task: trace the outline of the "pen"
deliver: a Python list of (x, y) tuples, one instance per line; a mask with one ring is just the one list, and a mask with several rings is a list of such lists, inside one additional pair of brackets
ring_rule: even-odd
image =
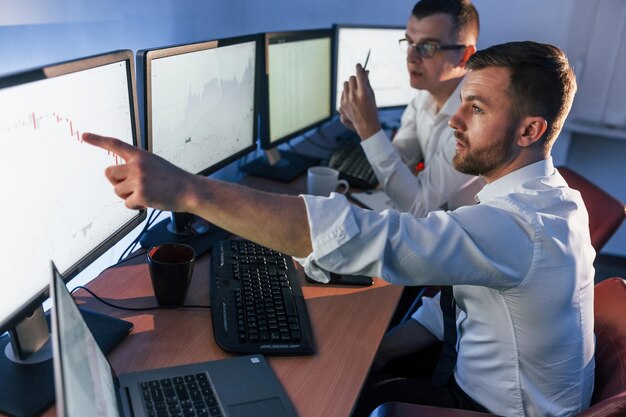
[(371, 51), (371, 49), (369, 49), (366, 58), (365, 62), (363, 66), (363, 67), (364, 72), (366, 70), (370, 55)]

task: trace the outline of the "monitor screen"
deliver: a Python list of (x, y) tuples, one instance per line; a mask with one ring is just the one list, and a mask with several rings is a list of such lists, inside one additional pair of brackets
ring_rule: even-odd
[(335, 55), (335, 108), (339, 109), (343, 83), (355, 74), (357, 63), (364, 64), (369, 53), (367, 68), (369, 72), (369, 80), (375, 93), (376, 101), (378, 108), (386, 108), (407, 106), (415, 91), (411, 88), (406, 61), (406, 56), (399, 47), (398, 41), (405, 37), (405, 27), (344, 26), (339, 25), (335, 27)]
[(51, 259), (67, 279), (72, 278), (144, 219), (146, 212), (127, 209), (104, 175), (105, 167), (123, 162), (118, 156), (81, 142), (81, 132), (91, 132), (119, 138), (128, 143), (137, 145), (137, 119), (133, 80), (133, 56), (131, 51), (119, 51), (108, 54), (41, 68), (0, 78), (0, 129), (3, 145), (0, 167), (0, 176), (5, 179), (3, 187), (3, 203), (0, 207), (3, 238), (0, 244), (0, 329), (5, 330), (15, 324), (27, 310), (39, 304), (49, 284)]
[(265, 108), (266, 113), (262, 120), (264, 131), (261, 138), (263, 149), (270, 149), (285, 141), (301, 134), (307, 130), (329, 119), (332, 115), (332, 75), (331, 57), (332, 53), (332, 30), (310, 30), (308, 31), (270, 33), (266, 34), (266, 84), (267, 90)]
[(257, 114), (256, 103), (258, 55), (262, 39), (258, 36), (243, 37), (139, 51), (137, 64), (143, 67), (141, 72), (144, 85), (145, 133), (147, 149), (185, 170), (195, 174), (208, 174), (213, 172), (254, 149), (257, 135)]

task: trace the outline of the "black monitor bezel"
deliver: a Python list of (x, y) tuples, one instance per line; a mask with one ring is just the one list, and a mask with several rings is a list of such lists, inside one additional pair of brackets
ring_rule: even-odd
[[(322, 29), (313, 29), (293, 31), (269, 32), (265, 33), (264, 54), (264, 67), (262, 84), (263, 92), (263, 98), (261, 106), (260, 133), (260, 145), (261, 149), (266, 150), (273, 149), (286, 142), (303, 134), (312, 129), (325, 123), (334, 117), (333, 104), (333, 73), (333, 55), (332, 51), (334, 42), (334, 33), (331, 27)], [(270, 141), (269, 86), (268, 59), (268, 48), (271, 41), (277, 38), (288, 38), (294, 41), (323, 38), (328, 37), (330, 41), (330, 54), (329, 58), (330, 66), (330, 85), (331, 91), (330, 97), (329, 114), (321, 119), (310, 124), (279, 139)]]
[[(138, 92), (142, 97), (142, 129), (144, 141), (143, 145), (146, 150), (152, 153), (151, 105), (149, 85), (152, 60), (167, 57), (244, 43), (256, 41), (255, 59), (254, 118), (258, 121), (259, 109), (259, 100), (261, 80), (261, 71), (264, 63), (262, 59), (263, 33), (254, 34), (190, 43), (181, 44), (144, 49), (137, 51), (138, 82)], [(248, 146), (236, 153), (194, 174), (203, 175), (209, 175), (248, 154), (256, 149), (259, 129), (257, 121), (253, 126), (253, 140)]]
[[(134, 145), (138, 146), (140, 141), (139, 130), (134, 65), (134, 56), (131, 50), (118, 50), (110, 52), (44, 66), (0, 77), (0, 89), (18, 86), (24, 84), (64, 75), (80, 71), (124, 61), (126, 65), (129, 94), (131, 98), (131, 123)], [(141, 209), (130, 220), (84, 256), (62, 273), (65, 281), (67, 283), (101, 256), (141, 223), (146, 218), (146, 209)], [(4, 322), (0, 322), (0, 333), (7, 331), (12, 328), (25, 318), (31, 315), (38, 306), (49, 297), (49, 286), (47, 285), (9, 316)], [(3, 279), (10, 279), (8, 276)]]
[[(384, 25), (362, 24), (333, 24), (333, 58), (332, 60), (333, 64), (332, 75), (333, 79), (332, 102), (333, 111), (335, 115), (339, 114), (338, 109), (335, 108), (337, 97), (337, 91), (338, 83), (342, 83), (346, 80), (338, 80), (338, 55), (339, 33), (340, 29), (383, 29), (406, 30), (406, 26), (400, 25)], [(379, 106), (378, 110), (384, 110), (403, 109), (410, 103), (391, 106)]]

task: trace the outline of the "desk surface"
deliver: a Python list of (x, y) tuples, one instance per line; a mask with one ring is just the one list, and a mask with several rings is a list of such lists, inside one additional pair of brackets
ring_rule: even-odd
[[(316, 343), (316, 353), (311, 356), (285, 357), (268, 357), (269, 362), (281, 381), (301, 417), (348, 417), (366, 376), (380, 341), (387, 327), (401, 293), (401, 289), (376, 278), (372, 287), (343, 287), (312, 284), (304, 280), (304, 274), (298, 269)], [(226, 358), (232, 356), (219, 348), (213, 340), (210, 309), (153, 310), (142, 312), (131, 312), (113, 309), (98, 302), (81, 289), (74, 294), (78, 305), (129, 321), (135, 325), (133, 331), (108, 357), (117, 374), (133, 371)], [(140, 256), (117, 267), (105, 271), (88, 285), (96, 294), (116, 304), (135, 307), (150, 306), (155, 304), (145, 257)], [(208, 305), (210, 257), (205, 255), (197, 261), (186, 305)], [(294, 194), (301, 190), (301, 179), (291, 184), (264, 186), (263, 181), (251, 178), (250, 182), (243, 181), (257, 188)], [(46, 412), (45, 416), (55, 416), (53, 408)]]

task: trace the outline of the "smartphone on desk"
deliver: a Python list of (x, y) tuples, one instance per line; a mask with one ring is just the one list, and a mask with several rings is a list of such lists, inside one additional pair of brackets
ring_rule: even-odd
[(368, 286), (373, 285), (373, 281), (371, 277), (366, 276), (362, 275), (348, 275), (338, 274), (331, 272), (330, 275), (330, 282), (324, 284), (314, 280), (307, 276), (306, 275), (306, 280), (313, 283), (327, 285), (341, 285), (364, 286)]

